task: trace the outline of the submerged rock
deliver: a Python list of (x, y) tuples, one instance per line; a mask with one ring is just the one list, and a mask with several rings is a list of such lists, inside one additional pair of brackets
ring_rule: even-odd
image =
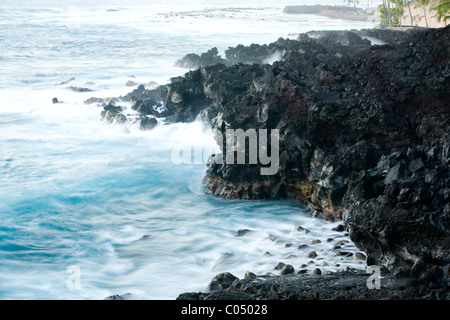
[(88, 92), (92, 92), (94, 91), (88, 88), (78, 87), (71, 86), (69, 87), (68, 88), (75, 92), (81, 92), (79, 93)]
[(283, 267), (280, 271), (280, 274), (283, 275), (293, 274), (294, 272), (294, 267), (291, 265), (288, 264), (284, 266)]
[(245, 235), (250, 232), (252, 231), (248, 229), (241, 229), (239, 230), (238, 230), (236, 235), (237, 237), (241, 237)]
[(343, 224), (340, 224), (335, 227), (331, 229), (334, 231), (336, 231), (340, 232), (345, 231), (345, 228)]
[(154, 128), (158, 123), (158, 121), (154, 118), (144, 117), (146, 118), (141, 119), (140, 122), (140, 129), (145, 130), (150, 130)]
[(366, 256), (365, 254), (360, 252), (356, 252), (354, 255), (355, 259), (364, 260), (366, 260)]
[(85, 104), (90, 104), (97, 103), (97, 104), (105, 106), (109, 104), (115, 105), (119, 100), (118, 98), (112, 97), (103, 98), (91, 97), (84, 101)]
[(121, 123), (125, 123), (127, 120), (126, 116), (121, 113), (123, 109), (123, 107), (112, 105), (114, 104), (109, 104), (104, 107), (102, 112), (101, 113), (101, 118), (111, 123), (119, 124)]
[(125, 85), (126, 86), (127, 86), (131, 87), (138, 86), (138, 83), (135, 82), (131, 80), (128, 80)]
[(281, 270), (284, 266), (285, 268), (286, 264), (282, 262), (279, 262), (275, 268), (273, 269), (277, 270)]
[(130, 300), (132, 298), (132, 294), (131, 293), (127, 293), (125, 294), (120, 295), (118, 294), (112, 295), (105, 298), (103, 299), (106, 300)]

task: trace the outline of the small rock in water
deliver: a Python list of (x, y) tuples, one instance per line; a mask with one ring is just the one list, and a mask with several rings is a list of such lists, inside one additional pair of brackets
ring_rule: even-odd
[(151, 81), (147, 83), (146, 86), (147, 87), (151, 87), (149, 88), (154, 87), (158, 86), (158, 83), (154, 81)]
[(332, 231), (336, 231), (341, 232), (345, 230), (344, 226), (341, 224), (339, 224), (339, 225), (333, 228), (332, 227)]
[(355, 259), (364, 260), (366, 260), (366, 255), (360, 252), (356, 252), (354, 255)]
[(307, 273), (307, 270), (306, 269), (302, 269), (298, 271), (297, 274), (303, 274)]
[(244, 278), (246, 279), (251, 278), (255, 278), (256, 276), (257, 275), (252, 272), (248, 271), (245, 273), (245, 274)]
[(207, 288), (208, 292), (224, 290), (231, 286), (232, 283), (236, 280), (238, 280), (238, 278), (232, 274), (228, 272), (224, 272), (219, 274), (215, 276), (208, 286)]
[(59, 101), (56, 97), (52, 99), (53, 104), (55, 104), (59, 103)]
[(351, 252), (344, 251), (340, 251), (336, 253), (335, 256), (345, 256), (349, 257), (353, 255), (353, 253)]
[(298, 246), (298, 249), (303, 249), (308, 247), (308, 245), (306, 244), (302, 244)]
[(287, 248), (292, 246), (292, 243), (286, 243), (285, 246)]
[(103, 107), (104, 110), (101, 113), (101, 117), (107, 121), (111, 123), (123, 123), (127, 121), (127, 118), (121, 113), (120, 113), (123, 109), (122, 107), (113, 105), (114, 104), (109, 104)]
[(316, 244), (321, 243), (321, 240), (317, 239), (315, 241), (314, 239), (311, 243), (312, 245)]
[(99, 104), (104, 103), (108, 104), (115, 105), (116, 102), (118, 102), (118, 99), (113, 97), (102, 98), (92, 97), (83, 102), (86, 104), (91, 104), (95, 103)]
[(125, 85), (126, 86), (131, 87), (136, 86), (139, 84), (133, 81), (129, 80), (128, 80)]
[(294, 268), (293, 266), (288, 264), (289, 265), (285, 265), (281, 270), (280, 273), (281, 275), (285, 275), (294, 273)]
[(341, 246), (341, 245), (349, 243), (349, 241), (347, 240), (341, 240), (337, 242), (336, 245), (337, 246)]
[(127, 293), (122, 295), (117, 294), (110, 296), (107, 297), (103, 300), (126, 300), (130, 298), (131, 297), (131, 293)]
[(239, 237), (243, 236), (249, 232), (251, 231), (248, 229), (241, 229), (237, 231), (237, 235), (235, 236)]
[(312, 251), (308, 253), (307, 257), (309, 258), (313, 258), (317, 257), (317, 253), (314, 251)]
[(310, 233), (310, 230), (307, 229), (301, 226), (298, 226), (297, 229), (297, 231), (301, 232), (305, 234)]
[(158, 121), (154, 118), (144, 117), (146, 118), (141, 119), (140, 124), (140, 129), (143, 130), (150, 130), (154, 128), (158, 123)]
[(121, 124), (119, 123), (125, 123), (127, 120), (126, 116), (122, 115), (124, 114), (118, 113), (115, 118), (115, 123)]
[(322, 273), (322, 271), (318, 268), (313, 269), (310, 273), (312, 275), (321, 275)]
[(67, 80), (60, 83), (60, 85), (68, 84), (69, 83), (77, 79), (73, 77), (71, 77), (71, 78)]
[(279, 264), (273, 269), (277, 270), (281, 270), (284, 266), (285, 268), (286, 264), (282, 262), (277, 263)]
[(230, 260), (234, 255), (235, 254), (229, 253), (224, 253), (215, 263), (212, 269), (214, 270), (215, 269), (219, 266), (222, 265)]
[(92, 92), (94, 91), (88, 88), (84, 88), (80, 87), (69, 86), (71, 87), (67, 87), (73, 91), (82, 93), (85, 92)]

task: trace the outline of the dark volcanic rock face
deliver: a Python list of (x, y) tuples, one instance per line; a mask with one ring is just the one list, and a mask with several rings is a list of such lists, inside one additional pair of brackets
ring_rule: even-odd
[[(303, 200), (313, 214), (329, 219), (344, 218), (352, 240), (368, 254), (368, 263), (387, 266), (392, 269), (425, 273), (450, 263), (450, 217), (449, 174), (450, 154), (449, 98), (450, 90), (450, 28), (409, 32), (373, 31), (349, 32), (316, 32), (300, 35), (299, 40), (280, 40), (268, 46), (238, 47), (228, 50), (227, 63), (201, 67), (154, 90), (144, 90), (131, 98), (135, 108), (146, 115), (170, 117), (173, 121), (191, 121), (200, 116), (220, 133), (225, 134), (226, 129), (279, 129), (279, 171), (274, 175), (260, 176), (261, 164), (244, 165), (209, 163), (204, 181), (207, 192), (223, 197), (247, 199), (292, 198)], [(282, 59), (272, 64), (234, 64), (254, 52), (258, 61), (276, 51), (281, 51)], [(359, 35), (382, 38), (388, 44), (373, 46)], [(154, 105), (161, 103), (165, 109), (156, 115)]]
[(176, 62), (175, 66), (187, 68), (195, 68), (201, 66), (213, 65), (220, 63), (225, 64), (226, 60), (222, 58), (218, 53), (218, 49), (214, 47), (207, 52), (200, 55), (194, 54), (194, 53), (186, 55), (186, 56)]

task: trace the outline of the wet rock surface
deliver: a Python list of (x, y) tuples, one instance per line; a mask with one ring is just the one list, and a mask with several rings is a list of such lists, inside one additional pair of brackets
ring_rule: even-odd
[(102, 113), (101, 111), (101, 116), (102, 120), (105, 120), (112, 124), (117, 123), (123, 123), (127, 121), (126, 117), (122, 112), (124, 108), (120, 106), (116, 106), (111, 103), (105, 106), (104, 107)]
[(232, 274), (228, 272), (223, 273), (219, 274), (209, 283), (207, 290), (210, 292), (213, 291), (217, 291), (224, 290), (230, 287), (235, 280), (238, 280), (238, 278)]
[[(225, 290), (204, 293), (200, 292), (183, 293), (178, 296), (176, 300), (285, 300), (289, 299), (304, 300), (410, 300), (419, 299), (423, 300), (450, 299), (450, 291), (438, 283), (424, 283), (408, 277), (395, 277), (386, 270), (380, 270), (380, 279), (372, 273), (364, 271), (352, 270), (329, 274), (321, 274), (320, 269), (312, 274), (292, 274), (281, 276), (257, 276), (236, 280)], [(375, 281), (379, 281), (379, 286)]]

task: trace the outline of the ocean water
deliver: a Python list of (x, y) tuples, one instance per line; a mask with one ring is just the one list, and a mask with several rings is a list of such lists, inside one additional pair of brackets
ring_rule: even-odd
[[(297, 4), (301, 1), (248, 1), (191, 1), (105, 1), (22, 1), (2, 0), (0, 7), (0, 299), (102, 299), (110, 295), (130, 293), (133, 299), (173, 299), (182, 292), (204, 290), (209, 281), (220, 272), (229, 271), (242, 278), (247, 270), (259, 274), (273, 271), (278, 262), (291, 263), (298, 272), (302, 264), (325, 271), (336, 271), (346, 266), (363, 267), (365, 262), (349, 257), (335, 257), (331, 247), (344, 235), (331, 230), (336, 224), (309, 217), (301, 204), (293, 201), (246, 201), (221, 199), (205, 194), (202, 187), (206, 164), (175, 164), (171, 159), (172, 150), (184, 145), (195, 146), (210, 152), (216, 148), (212, 133), (200, 123), (161, 125), (148, 132), (141, 131), (132, 124), (112, 125), (101, 121), (98, 105), (83, 103), (90, 97), (118, 97), (135, 89), (126, 82), (144, 83), (148, 86), (166, 83), (170, 77), (183, 75), (187, 70), (174, 67), (174, 62), (190, 52), (201, 53), (216, 45), (221, 53), (230, 46), (269, 43), (291, 34), (313, 30), (366, 28), (368, 23), (333, 20), (314, 15), (302, 16), (285, 15), (281, 12), (285, 4)], [(313, 264), (306, 254), (313, 249), (319, 254)], [(89, 88), (92, 92), (76, 92), (69, 87)], [(358, 251), (352, 243), (347, 243), (345, 251)], [(250, 229), (243, 237), (235, 236), (240, 229)], [(298, 225), (310, 230), (307, 234), (297, 231)], [(309, 244), (317, 238), (323, 242), (315, 245)], [(297, 249), (301, 244), (308, 244), (308, 249)], [(62, 103), (52, 104), (54, 96)], [(342, 1), (328, 1), (340, 5)]]

